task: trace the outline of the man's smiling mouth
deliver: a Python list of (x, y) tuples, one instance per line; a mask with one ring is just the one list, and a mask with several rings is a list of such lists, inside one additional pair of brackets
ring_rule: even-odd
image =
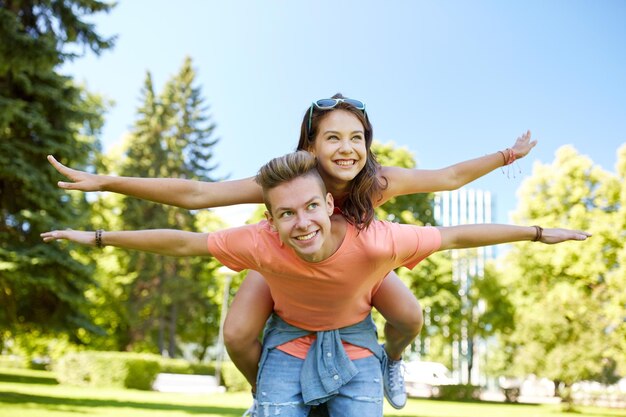
[(314, 231), (306, 235), (300, 236), (295, 237), (295, 239), (303, 241), (312, 239), (317, 233), (319, 231)]

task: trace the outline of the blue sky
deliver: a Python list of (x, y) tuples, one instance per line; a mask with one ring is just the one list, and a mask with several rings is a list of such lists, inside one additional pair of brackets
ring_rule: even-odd
[(524, 177), (530, 174), (534, 162), (550, 163), (557, 148), (569, 143), (606, 170), (613, 171), (618, 147), (626, 141), (626, 4), (622, 0), (582, 1), (573, 0), (527, 1), (423, 1), (319, 0), (314, 2), (242, 0), (218, 1), (121, 0), (113, 12), (92, 19), (101, 35), (119, 35), (115, 48), (97, 57), (91, 53), (62, 69), (95, 91), (117, 103), (108, 113), (102, 140), (106, 151), (116, 144), (132, 124), (147, 70), (152, 74), (158, 92), (167, 79), (178, 71), (186, 56), (191, 56), (220, 141), (214, 150), (219, 174), (237, 178), (254, 175), (259, 166), (273, 157), (292, 151), (296, 145), (301, 118), (312, 100), (339, 93), (365, 101), (377, 141), (391, 142), (412, 152), (420, 168), (438, 168), (506, 148), (528, 128), (540, 142), (529, 157), (519, 162), (522, 173), (511, 179), (497, 170), (469, 186), (494, 192), (498, 222), (508, 222), (508, 212), (516, 207), (516, 191)]

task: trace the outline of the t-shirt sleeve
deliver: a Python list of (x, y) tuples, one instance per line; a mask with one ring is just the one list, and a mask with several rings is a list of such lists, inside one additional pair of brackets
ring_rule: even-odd
[(422, 227), (412, 226), (402, 227), (404, 233), (412, 234), (414, 235), (405, 237), (410, 240), (415, 238), (415, 247), (411, 250), (409, 252), (402, 265), (412, 270), (419, 262), (438, 250), (441, 246), (441, 234), (438, 228), (429, 226)]
[(209, 233), (207, 240), (207, 247), (210, 254), (227, 267), (235, 271), (240, 271), (246, 269), (254, 269), (258, 264), (255, 254), (255, 248), (258, 244), (258, 237), (259, 229), (258, 225), (249, 225), (240, 227), (227, 229), (212, 233)]

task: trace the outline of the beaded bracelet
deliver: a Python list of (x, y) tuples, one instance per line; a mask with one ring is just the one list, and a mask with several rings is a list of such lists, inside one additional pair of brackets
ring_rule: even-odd
[(99, 229), (95, 231), (95, 243), (97, 248), (103, 248), (104, 246), (102, 242), (102, 238), (103, 230), (101, 229)]

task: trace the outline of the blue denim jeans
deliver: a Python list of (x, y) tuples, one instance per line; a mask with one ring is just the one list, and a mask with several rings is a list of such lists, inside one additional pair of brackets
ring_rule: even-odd
[[(259, 370), (260, 374), (256, 397), (259, 417), (279, 416), (284, 417), (307, 417), (311, 407), (303, 403), (300, 382), (300, 376), (303, 360), (285, 353), (277, 349), (272, 349), (269, 353), (263, 368)], [(374, 356), (352, 361), (359, 371), (350, 382), (341, 388), (336, 396), (326, 402), (330, 417), (375, 417), (383, 415), (383, 392), (381, 362)]]

